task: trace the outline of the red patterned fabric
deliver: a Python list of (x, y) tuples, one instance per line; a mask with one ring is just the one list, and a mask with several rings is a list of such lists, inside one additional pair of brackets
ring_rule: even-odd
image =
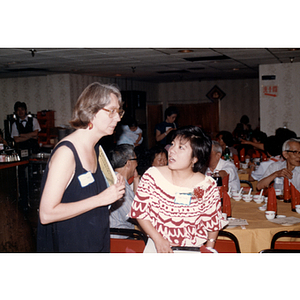
[[(129, 214), (131, 218), (150, 220), (152, 224), (160, 234), (171, 242), (184, 246), (200, 246), (207, 241), (207, 231), (216, 231), (222, 229), (228, 222), (223, 219), (221, 209), (220, 195), (215, 182), (210, 176), (206, 176), (204, 180), (193, 189), (186, 188), (175, 186), (164, 178), (156, 167), (152, 167), (145, 172), (139, 184), (134, 201)], [(175, 193), (190, 193), (191, 197), (191, 201), (190, 205), (184, 205), (175, 203)]]

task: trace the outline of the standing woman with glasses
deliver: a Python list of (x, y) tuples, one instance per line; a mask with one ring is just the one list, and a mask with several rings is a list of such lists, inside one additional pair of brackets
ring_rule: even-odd
[(117, 183), (108, 187), (98, 161), (99, 147), (95, 146), (102, 137), (113, 134), (114, 130), (124, 113), (121, 107), (121, 93), (114, 85), (101, 84), (96, 82), (88, 86), (81, 94), (75, 106), (73, 117), (70, 123), (76, 130), (58, 143), (54, 149), (48, 161), (43, 177), (41, 188), (41, 196), (37, 237), (37, 252), (110, 252), (109, 210), (108, 206), (123, 196), (125, 191), (125, 179), (117, 174)]

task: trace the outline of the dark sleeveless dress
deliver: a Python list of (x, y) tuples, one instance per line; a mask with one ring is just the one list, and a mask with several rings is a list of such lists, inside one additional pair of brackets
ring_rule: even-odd
[[(44, 225), (40, 223), (40, 219), (38, 220), (37, 239), (37, 252), (110, 252), (109, 210), (107, 206), (102, 206), (67, 220), (52, 223)], [(74, 155), (76, 164), (75, 170), (75, 174), (72, 180), (66, 190), (61, 201), (63, 203), (75, 202), (98, 194), (107, 188), (106, 182), (103, 175), (98, 162), (96, 173), (92, 174), (95, 180), (94, 182), (84, 187), (81, 186), (78, 176), (88, 172), (83, 168), (76, 150), (72, 143), (68, 141), (63, 141), (54, 150), (50, 157), (44, 173), (41, 185), (41, 195), (43, 191), (49, 170), (48, 168), (49, 162), (52, 156), (58, 148), (64, 145), (71, 149)], [(95, 149), (98, 158), (99, 150), (98, 145)]]

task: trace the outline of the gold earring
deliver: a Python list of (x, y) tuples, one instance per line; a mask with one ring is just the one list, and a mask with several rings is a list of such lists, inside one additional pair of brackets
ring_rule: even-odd
[(93, 125), (90, 121), (88, 125), (89, 130), (91, 130), (93, 127)]

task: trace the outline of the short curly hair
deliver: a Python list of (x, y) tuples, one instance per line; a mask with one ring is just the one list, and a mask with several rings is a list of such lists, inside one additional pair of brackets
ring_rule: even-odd
[(98, 112), (100, 110), (110, 103), (111, 99), (111, 94), (115, 94), (118, 99), (120, 106), (122, 105), (122, 101), (121, 94), (119, 90), (115, 85), (111, 84), (102, 84), (98, 82), (94, 82), (85, 88), (81, 95), (79, 97), (76, 103), (73, 113), (73, 117), (69, 122), (72, 127), (76, 129), (83, 128), (87, 128), (89, 123)]

